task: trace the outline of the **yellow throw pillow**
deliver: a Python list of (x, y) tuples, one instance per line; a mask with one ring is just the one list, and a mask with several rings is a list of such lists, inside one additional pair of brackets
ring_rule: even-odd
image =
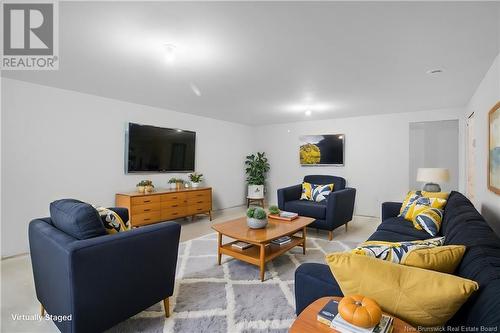
[(312, 184), (307, 182), (303, 182), (302, 185), (302, 193), (300, 199), (301, 200), (312, 200)]
[(333, 253), (326, 256), (326, 260), (344, 295), (360, 294), (373, 299), (380, 305), (383, 310), (415, 326), (422, 326), (427, 327), (444, 325), (458, 310), (466, 301), (471, 294), (478, 289), (478, 284), (474, 281), (452, 275), (414, 267), (396, 264), (350, 253)]
[(366, 241), (351, 251), (354, 254), (363, 255), (395, 263), (403, 263), (408, 255), (413, 251), (423, 248), (431, 248), (440, 246), (444, 244), (444, 237), (439, 237), (437, 238), (424, 240), (410, 241), (396, 242), (374, 241)]
[(424, 209), (417, 208), (418, 205), (416, 205), (413, 213), (413, 217), (412, 221), (415, 228), (419, 230), (424, 230), (432, 236), (436, 236), (439, 232), (444, 213), (442, 209), (427, 207), (429, 206), (424, 206)]
[[(446, 204), (449, 193), (443, 192), (437, 192), (415, 191), (409, 191), (405, 199), (402, 204), (399, 216), (405, 217), (404, 218), (409, 221), (412, 221), (414, 217), (418, 212), (423, 210), (425, 206), (434, 208), (443, 209)], [(414, 210), (418, 207), (418, 211)]]
[(403, 265), (416, 267), (452, 274), (460, 263), (467, 247), (460, 245), (449, 245), (447, 246), (442, 246), (430, 248), (417, 249), (412, 251), (407, 255), (402, 263)]
[(120, 216), (114, 211), (104, 207), (95, 207), (98, 212), (100, 216), (107, 233), (108, 234), (112, 234), (120, 232), (127, 231), (131, 229), (130, 221), (124, 222)]

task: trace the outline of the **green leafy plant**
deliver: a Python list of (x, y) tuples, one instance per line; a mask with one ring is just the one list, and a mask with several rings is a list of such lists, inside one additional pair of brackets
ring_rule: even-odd
[(190, 174), (189, 173), (189, 178), (191, 182), (199, 183), (200, 182), (203, 180), (203, 174), (195, 172)]
[(248, 218), (252, 218), (254, 217), (255, 207), (250, 207), (249, 209), (248, 207), (246, 214)]
[(280, 209), (275, 205), (273, 205), (269, 207), (269, 213), (275, 215), (279, 215), (280, 213)]
[(264, 209), (258, 207), (258, 208), (255, 209), (254, 214), (254, 218), (261, 220), (266, 218), (267, 216), (267, 215)]
[(258, 153), (246, 156), (245, 165), (246, 169), (245, 170), (247, 176), (246, 180), (249, 185), (264, 185), (266, 177), (266, 173), (270, 170), (270, 165), (266, 156), (264, 152), (256, 152)]
[(170, 184), (175, 184), (177, 181), (177, 179), (173, 177), (169, 179), (168, 182)]
[(154, 187), (154, 186), (151, 180), (142, 180), (135, 186), (149, 186)]

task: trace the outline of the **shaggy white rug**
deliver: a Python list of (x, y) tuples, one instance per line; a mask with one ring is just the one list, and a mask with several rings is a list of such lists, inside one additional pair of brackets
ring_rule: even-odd
[(111, 329), (110, 332), (177, 332), (196, 333), (200, 332), (223, 333), (236, 333), (263, 332), (276, 333), (287, 332), (295, 318), (294, 283), (294, 271), (301, 263), (308, 262), (324, 263), (325, 253), (343, 251), (354, 248), (356, 244), (352, 242), (328, 241), (308, 236), (306, 256), (302, 254), (302, 249), (298, 247), (267, 263), (264, 283), (259, 280), (259, 268), (224, 255), (222, 265), (217, 265), (217, 242), (215, 233), (184, 242), (180, 244), (174, 295), (170, 299), (171, 313), (170, 318), (165, 318), (162, 303), (157, 304)]

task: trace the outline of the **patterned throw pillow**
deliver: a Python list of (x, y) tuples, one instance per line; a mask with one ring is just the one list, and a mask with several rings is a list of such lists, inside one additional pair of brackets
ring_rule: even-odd
[(417, 204), (415, 208), (416, 213), (414, 214), (413, 223), (414, 227), (419, 230), (424, 230), (432, 236), (436, 236), (440, 230), (441, 222), (443, 218), (443, 209), (433, 208), (427, 206), (421, 211)]
[(112, 234), (124, 231), (130, 230), (130, 222), (128, 221), (124, 222), (120, 216), (115, 212), (107, 208), (101, 207), (95, 207), (98, 212), (100, 216), (107, 233)]
[(326, 199), (326, 198), (333, 190), (335, 184), (329, 184), (323, 185), (311, 184), (303, 181), (302, 187), (302, 191), (301, 200), (306, 200), (320, 202)]
[(396, 242), (368, 241), (361, 244), (351, 252), (355, 254), (367, 256), (395, 263), (403, 263), (406, 257), (412, 251), (417, 249), (430, 248), (444, 245), (444, 237), (430, 239), (414, 241)]
[(424, 210), (425, 206), (434, 208), (443, 209), (446, 204), (449, 193), (441, 192), (410, 191), (409, 191), (402, 205), (399, 216), (404, 218), (409, 221), (413, 221), (414, 217)]

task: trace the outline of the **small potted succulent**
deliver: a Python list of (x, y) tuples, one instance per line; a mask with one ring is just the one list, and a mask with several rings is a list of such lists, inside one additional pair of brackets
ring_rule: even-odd
[(173, 177), (169, 179), (168, 183), (170, 187), (170, 189), (176, 189), (177, 187), (177, 179)]
[(189, 174), (189, 178), (191, 182), (191, 186), (194, 188), (200, 187), (199, 186), (200, 184), (203, 179), (203, 174), (195, 172)]
[(150, 193), (154, 191), (154, 186), (151, 180), (142, 180), (136, 185), (138, 193)]
[(258, 207), (249, 207), (246, 214), (247, 216), (247, 224), (249, 228), (254, 229), (258, 229), (265, 228), (268, 223), (267, 216), (266, 212), (262, 208)]
[(269, 213), (270, 215), (274, 215), (279, 216), (280, 212), (280, 209), (275, 205), (271, 205), (269, 208)]

